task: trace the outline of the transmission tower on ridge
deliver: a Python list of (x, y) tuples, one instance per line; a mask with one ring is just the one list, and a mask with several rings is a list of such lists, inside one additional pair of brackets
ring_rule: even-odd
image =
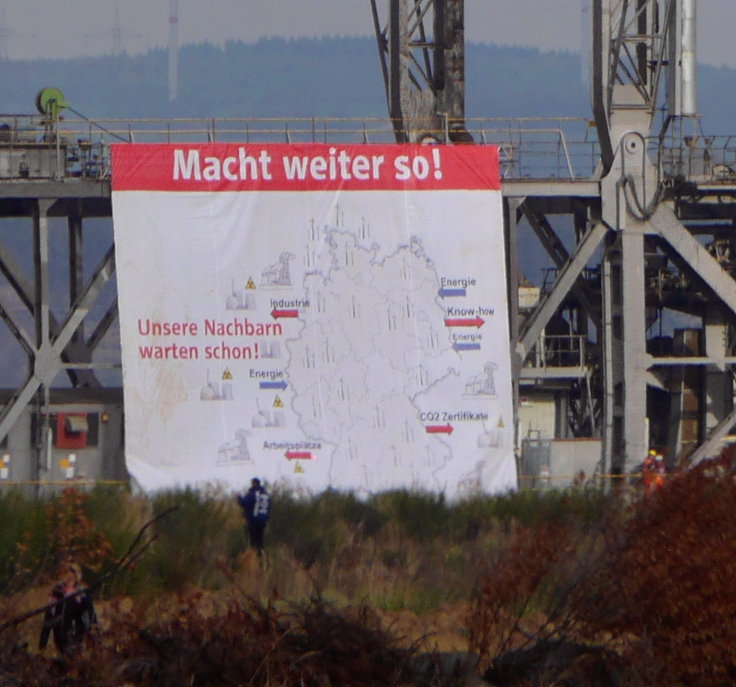
[(128, 30), (122, 28), (119, 9), (117, 6), (114, 11), (113, 26), (109, 29), (101, 32), (85, 34), (84, 39), (86, 41), (97, 36), (108, 37), (111, 39), (111, 54), (113, 58), (120, 58), (125, 54), (124, 37), (145, 38), (145, 35)]
[(178, 41), (178, 0), (169, 0), (169, 34), (168, 57), (168, 92), (169, 102), (174, 102), (178, 97), (178, 52), (179, 48)]
[(8, 61), (10, 58), (10, 52), (9, 48), (10, 38), (23, 37), (35, 39), (36, 38), (35, 34), (22, 33), (11, 30), (8, 26), (6, 8), (2, 7), (0, 10), (0, 61)]

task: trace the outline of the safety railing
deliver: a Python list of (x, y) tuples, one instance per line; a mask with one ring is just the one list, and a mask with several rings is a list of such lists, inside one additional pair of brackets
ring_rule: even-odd
[(587, 343), (585, 335), (556, 335), (543, 333), (534, 347), (532, 353), (527, 359), (524, 367), (543, 368), (584, 368), (587, 362)]
[[(555, 267), (546, 267), (541, 270), (541, 283), (540, 287), (542, 295), (550, 292), (558, 278), (560, 273), (559, 269)], [(599, 266), (582, 268), (579, 276), (592, 288), (599, 289), (601, 276)]]
[(667, 136), (660, 139), (651, 139), (649, 143), (650, 154), (657, 162), (661, 175), (665, 179), (732, 184), (736, 183), (736, 136), (708, 136), (700, 134)]
[[(338, 144), (391, 143), (397, 139), (394, 122), (387, 118), (251, 118), (89, 119), (73, 116), (50, 121), (41, 115), (0, 115), (0, 178), (71, 177), (102, 179), (109, 177), (109, 144), (117, 142), (158, 143), (211, 142), (274, 143), (334, 143)], [(600, 159), (595, 126), (586, 118), (563, 117), (559, 118), (466, 118), (463, 132), (465, 141), (482, 145), (491, 144), (499, 146), (502, 175), (504, 179), (585, 179), (593, 176)], [(649, 138), (648, 143), (650, 157), (657, 163), (662, 179), (725, 182), (736, 182), (736, 136), (685, 135), (673, 126), (666, 136)], [(455, 141), (454, 132), (446, 123), (436, 130), (423, 132), (422, 140), (438, 142)]]
[[(212, 142), (275, 143), (392, 143), (397, 139), (393, 121), (387, 118), (190, 118), (154, 119), (90, 119), (70, 117), (51, 122), (39, 115), (0, 115), (0, 178), (64, 177), (105, 178), (109, 175), (109, 144), (118, 142), (157, 143)], [(598, 146), (588, 120), (581, 118), (471, 118), (466, 120), (466, 131), (473, 143), (499, 145), (502, 176), (507, 179), (570, 179), (587, 178), (593, 173), (598, 157)], [(49, 152), (42, 163), (31, 160), (30, 174), (19, 158), (23, 150), (44, 149)], [(424, 132), (424, 140), (442, 142), (453, 140), (453, 133), (446, 125), (437, 130)]]
[(503, 176), (510, 179), (572, 179), (589, 178), (594, 172), (599, 159), (599, 148), (594, 128), (588, 119), (573, 117), (554, 118), (471, 118), (465, 121), (468, 129), (478, 143), (500, 145)]
[(40, 115), (0, 115), (0, 180), (39, 180), (83, 177), (95, 179), (109, 178), (109, 149), (105, 137), (106, 133), (85, 120), (51, 121)]

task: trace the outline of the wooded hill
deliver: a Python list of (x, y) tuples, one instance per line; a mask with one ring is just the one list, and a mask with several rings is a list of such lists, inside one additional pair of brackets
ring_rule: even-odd
[[(4, 88), (0, 110), (7, 113), (28, 113), (34, 111), (35, 94), (46, 85), (60, 88), (73, 108), (91, 118), (133, 117), (386, 117), (385, 99), (376, 41), (368, 37), (327, 37), (315, 39), (263, 39), (255, 43), (228, 42), (222, 48), (206, 43), (184, 46), (180, 52), (179, 98), (173, 104), (168, 102), (168, 56), (162, 48), (137, 56), (101, 57), (60, 60), (10, 61), (0, 64)], [(588, 91), (581, 75), (579, 55), (571, 53), (545, 52), (526, 48), (469, 43), (466, 47), (466, 88), (468, 117), (523, 117), (591, 116)], [(701, 66), (698, 71), (698, 99), (705, 132), (715, 134), (736, 133), (736, 70)]]

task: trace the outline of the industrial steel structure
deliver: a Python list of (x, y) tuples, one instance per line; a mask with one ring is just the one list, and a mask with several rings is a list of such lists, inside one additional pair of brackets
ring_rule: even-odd
[[(517, 292), (520, 223), (527, 223), (552, 260), (556, 278), (535, 306), (522, 313), (512, 298), (516, 378), (520, 395), (547, 388), (557, 393), (558, 415), (568, 420), (565, 432), (602, 439), (599, 471), (620, 474), (634, 470), (652, 444), (666, 451), (671, 464), (686, 456), (694, 461), (713, 452), (734, 423), (732, 337), (736, 299), (731, 260), (735, 181), (734, 150), (698, 133), (695, 98), (696, 0), (592, 0), (591, 95), (600, 157), (590, 177), (550, 180), (514, 178), (513, 145), (508, 148), (510, 172), (504, 182), (511, 293)], [(462, 63), (462, 0), (387, 0), (382, 20), (377, 1), (372, 1), (390, 114), (396, 123), (398, 140), (421, 140), (430, 134), (452, 140), (452, 127), (464, 128)], [(573, 227), (572, 240), (566, 240), (559, 227)]]
[[(523, 420), (524, 405), (545, 398), (554, 412), (548, 439), (588, 439), (595, 453), (594, 472), (619, 476), (635, 470), (650, 446), (665, 452), (671, 465), (683, 459), (697, 461), (714, 453), (736, 422), (734, 387), (736, 300), (734, 226), (736, 219), (736, 145), (699, 132), (695, 94), (695, 0), (592, 0), (591, 91), (595, 138), (585, 120), (525, 121), (468, 120), (465, 113), (463, 0), (371, 0), (390, 120), (355, 120), (349, 125), (328, 120), (167, 122), (95, 122), (60, 118), (64, 96), (50, 88), (39, 95), (40, 116), (0, 121), (0, 216), (27, 220), (30, 261), (26, 267), (0, 242), (0, 314), (15, 345), (29, 361), (23, 382), (0, 397), (0, 476), (17, 481), (62, 479), (71, 476), (123, 478), (121, 384), (101, 382), (98, 347), (116, 317), (116, 300), (108, 293), (115, 266), (113, 241), (92, 270), (83, 253), (98, 218), (110, 218), (110, 193), (106, 143), (112, 136), (130, 140), (192, 140), (197, 129), (206, 140), (342, 140), (498, 144), (501, 150), (514, 377), (521, 472), (537, 478), (560, 469), (538, 453), (539, 426)], [(65, 220), (68, 297), (64, 314), (50, 306), (50, 223)], [(532, 283), (520, 272), (520, 255), (533, 239), (546, 255), (548, 280)], [(582, 134), (573, 141), (575, 125), (582, 123)]]

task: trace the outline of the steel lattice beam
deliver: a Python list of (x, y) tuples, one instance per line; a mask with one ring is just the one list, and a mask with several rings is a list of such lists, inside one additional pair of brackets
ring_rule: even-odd
[[(25, 382), (0, 413), (0, 439), (4, 437), (40, 389), (47, 397), (50, 387), (59, 371), (66, 370), (73, 380), (85, 376), (98, 386), (91, 370), (87, 369), (92, 351), (117, 314), (108, 312), (86, 344), (83, 339), (80, 327), (105, 284), (111, 279), (114, 272), (114, 245), (110, 248), (86, 283), (81, 276), (81, 248), (77, 249), (70, 259), (75, 270), (70, 273), (70, 294), (74, 298), (63, 321), (58, 324), (49, 309), (49, 258), (48, 213), (53, 200), (39, 199), (33, 211), (33, 228), (35, 287), (31, 287), (23, 272), (6, 249), (0, 250), (0, 267), (20, 301), (30, 310), (33, 317), (35, 336), (30, 335), (11, 309), (0, 303), (0, 314), (30, 358), (30, 370)], [(73, 367), (74, 363), (81, 363), (79, 370)], [(76, 237), (81, 240), (81, 225)]]
[(400, 142), (421, 141), (430, 138), (443, 141), (468, 142), (469, 136), (465, 128), (464, 31), (464, 0), (371, 0), (374, 27), (378, 45), (389, 113), (393, 123), (396, 140)]

